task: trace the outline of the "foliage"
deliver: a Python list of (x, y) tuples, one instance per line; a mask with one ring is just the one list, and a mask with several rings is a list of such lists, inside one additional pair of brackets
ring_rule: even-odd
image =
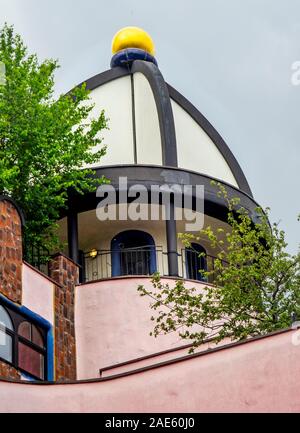
[(151, 318), (155, 323), (153, 336), (177, 331), (181, 338), (193, 341), (193, 350), (209, 337), (218, 342), (226, 338), (241, 340), (251, 336), (260, 335), (291, 326), (291, 317), (300, 316), (300, 254), (292, 256), (286, 252), (285, 234), (276, 223), (270, 226), (267, 209), (264, 213), (260, 207), (256, 209), (256, 223), (247, 210), (239, 206), (239, 199), (229, 198), (226, 189), (218, 183), (219, 190), (218, 194), (224, 198), (228, 211), (229, 230), (215, 229), (209, 226), (200, 231), (197, 237), (187, 234), (180, 236), (187, 247), (191, 247), (191, 241), (208, 240), (210, 245), (217, 252), (213, 270), (199, 269), (206, 281), (214, 283), (204, 285), (203, 290), (187, 288), (183, 280), (178, 280), (174, 287), (161, 282), (159, 274), (154, 275), (152, 282), (154, 290), (149, 290), (141, 285), (138, 290), (142, 296), (150, 296), (152, 300), (151, 308), (158, 312), (157, 316)]
[[(59, 66), (57, 60), (46, 60), (40, 63), (36, 54), (30, 55), (20, 36), (14, 32), (14, 28), (6, 25), (0, 31), (0, 63), (5, 64), (5, 81), (0, 81), (0, 193), (11, 195), (20, 205), (26, 214), (26, 241), (51, 249), (55, 247), (58, 241), (55, 230), (60, 211), (67, 206), (68, 190), (73, 189), (80, 193), (94, 189), (97, 181), (91, 176), (92, 170), (80, 169), (84, 164), (92, 164), (99, 161), (106, 151), (101, 145), (99, 134), (106, 126), (104, 111), (95, 120), (88, 120), (93, 106), (89, 101), (89, 97), (85, 85), (78, 87), (70, 94), (54, 99), (54, 74)], [(97, 151), (91, 150), (97, 147)]]

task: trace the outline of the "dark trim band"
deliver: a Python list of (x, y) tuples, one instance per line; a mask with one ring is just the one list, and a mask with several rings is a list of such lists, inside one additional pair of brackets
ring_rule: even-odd
[(115, 68), (108, 70), (94, 76), (83, 82), (78, 85), (78, 87), (81, 87), (82, 85), (86, 85), (86, 89), (90, 91), (94, 90), (95, 89), (116, 79), (130, 75), (130, 71), (124, 68), (120, 67), (115, 67)]
[(148, 81), (151, 87), (155, 100), (159, 119), (162, 147), (163, 165), (175, 167), (178, 167), (176, 137), (175, 126), (172, 108), (167, 86), (161, 73), (157, 66), (152, 63), (139, 60), (133, 62), (131, 70), (132, 74), (139, 72), (143, 74)]
[[(211, 184), (212, 180), (219, 182), (226, 187), (229, 198), (238, 197), (240, 200), (240, 205), (248, 210), (253, 221), (257, 221), (257, 215), (256, 208), (260, 206), (254, 200), (251, 196), (233, 186), (206, 175), (191, 171), (172, 167), (145, 165), (118, 165), (104, 167), (94, 168), (95, 177), (100, 179), (103, 176), (110, 179), (110, 183), (114, 186), (119, 197), (119, 177), (127, 177), (127, 188), (137, 184), (144, 185), (150, 193), (152, 185), (172, 185), (176, 184), (181, 186), (188, 185), (194, 186), (203, 184), (205, 193), (204, 197), (205, 215), (209, 215), (222, 221), (227, 222), (228, 211), (222, 198), (218, 197), (218, 191), (216, 187)], [(80, 213), (95, 209), (99, 203), (99, 199), (96, 196), (95, 192), (88, 193), (81, 195), (74, 192), (72, 195), (72, 199), (69, 203), (69, 207), (75, 212)], [(194, 187), (193, 190), (193, 210), (195, 210), (196, 197)], [(61, 217), (67, 216), (65, 212), (62, 212)]]

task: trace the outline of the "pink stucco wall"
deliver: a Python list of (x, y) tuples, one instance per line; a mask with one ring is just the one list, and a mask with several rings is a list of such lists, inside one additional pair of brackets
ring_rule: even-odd
[(300, 412), (300, 366), (299, 361), (300, 345), (292, 344), (292, 337), (296, 331), (288, 331), (258, 340), (253, 340), (244, 344), (205, 354), (169, 365), (119, 378), (103, 381), (65, 385), (37, 385), (0, 382), (0, 412), (108, 412), (276, 412)]
[[(77, 379), (91, 379), (99, 377), (99, 369), (119, 363), (186, 344), (174, 333), (167, 336), (161, 336), (156, 339), (149, 335), (154, 325), (151, 319), (153, 312), (150, 308), (150, 298), (140, 296), (137, 289), (140, 284), (153, 289), (149, 278), (135, 277), (124, 278), (107, 280), (79, 286), (76, 289), (75, 319), (77, 355)], [(187, 282), (186, 286), (202, 288), (202, 284), (195, 282)], [(161, 281), (175, 284), (173, 279), (164, 279)]]
[[(182, 342), (177, 348), (166, 351), (151, 354), (151, 355), (144, 358), (140, 358), (132, 360), (128, 363), (114, 365), (109, 368), (105, 368), (101, 373), (101, 377), (106, 377), (122, 373), (128, 372), (163, 362), (169, 361), (174, 359), (183, 357), (189, 354), (190, 345), (182, 346)], [(221, 342), (218, 345), (212, 341), (208, 341), (204, 343), (197, 349), (196, 353), (203, 352), (215, 348), (219, 346), (232, 343), (231, 339), (226, 339)]]
[(54, 321), (54, 283), (25, 263), (23, 263), (22, 270), (22, 305), (26, 307), (30, 310), (34, 312), (45, 319), (53, 325)]

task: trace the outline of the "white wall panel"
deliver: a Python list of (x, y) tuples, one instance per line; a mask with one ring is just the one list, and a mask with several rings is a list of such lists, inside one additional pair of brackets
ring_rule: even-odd
[[(95, 106), (92, 115), (97, 117), (104, 108), (106, 116), (109, 120), (108, 124), (109, 130), (102, 131), (101, 135), (104, 139), (102, 143), (108, 146), (106, 155), (100, 161), (100, 165), (130, 164), (134, 163), (133, 129), (132, 120), (132, 108), (131, 79), (127, 76), (112, 81), (97, 88), (91, 92), (91, 99)], [(92, 166), (98, 166), (99, 164), (95, 164)]]
[(238, 186), (237, 182), (226, 161), (214, 143), (205, 132), (194, 120), (191, 116), (174, 101), (172, 99), (172, 105), (175, 123), (178, 157), (178, 164), (180, 168), (188, 169), (217, 178), (237, 187)]
[(135, 111), (136, 125), (137, 157), (137, 162), (140, 164), (147, 164), (162, 165), (162, 153), (160, 129), (158, 115), (154, 96), (152, 90), (148, 81), (143, 74), (138, 72), (134, 74)]

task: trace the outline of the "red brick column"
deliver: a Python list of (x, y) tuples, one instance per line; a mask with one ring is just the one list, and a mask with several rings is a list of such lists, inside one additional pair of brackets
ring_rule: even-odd
[(56, 380), (61, 382), (65, 381), (76, 380), (76, 355), (75, 332), (74, 304), (75, 302), (75, 287), (78, 283), (79, 275), (79, 266), (74, 262), (62, 254), (58, 254), (54, 256), (49, 264), (49, 276), (59, 284), (55, 288), (55, 350), (56, 372)]
[(8, 364), (4, 363), (5, 362), (0, 362), (0, 378), (3, 378), (15, 380), (20, 380), (21, 376), (19, 372), (13, 367)]
[(22, 223), (21, 216), (17, 208), (8, 198), (0, 197), (0, 293), (2, 294), (12, 301), (21, 304), (22, 300)]

